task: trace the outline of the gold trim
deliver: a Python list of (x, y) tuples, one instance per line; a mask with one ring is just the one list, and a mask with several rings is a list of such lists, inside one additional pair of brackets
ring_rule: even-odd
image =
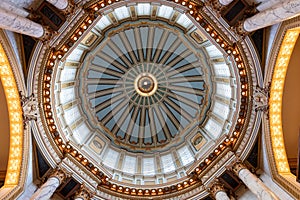
[(272, 148), (275, 160), (278, 173), (282, 175), (283, 174), (290, 173), (290, 170), (285, 150), (283, 134), (282, 125), (281, 115), (282, 111), (282, 99), (285, 80), (286, 73), (291, 55), (300, 32), (300, 28), (296, 28), (294, 29), (290, 29), (287, 31), (281, 44), (279, 52), (277, 57), (273, 75), (272, 80), (269, 105), (270, 103), (270, 124), (271, 140)]
[(2, 188), (13, 190), (15, 187), (19, 186), (20, 180), (19, 180), (21, 173), (22, 162), (23, 152), (23, 124), (22, 109), (18, 90), (15, 78), (9, 61), (6, 53), (1, 43), (0, 46), (0, 76), (5, 93), (8, 108), (10, 128), (10, 142), (9, 157), (6, 176), (4, 185)]
[(271, 85), (269, 105), (270, 106), (269, 110), (270, 118), (269, 123), (269, 127), (270, 135), (266, 135), (266, 140), (268, 147), (268, 156), (270, 160), (270, 166), (272, 170), (271, 172), (273, 177), (287, 192), (295, 197), (295, 199), (300, 199), (300, 184), (296, 182), (296, 178), (290, 171), (286, 153), (285, 150), (281, 116), (282, 108), (282, 99), (286, 73), (293, 50), (300, 33), (300, 29), (299, 25), (295, 26), (289, 24), (289, 29), (286, 25), (280, 31), (280, 37), (284, 39), (279, 43), (279, 50), (278, 54), (274, 56), (276, 60), (275, 61), (274, 68)]

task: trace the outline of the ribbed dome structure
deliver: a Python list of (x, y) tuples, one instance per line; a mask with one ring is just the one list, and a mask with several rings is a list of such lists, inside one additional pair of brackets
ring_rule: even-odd
[(87, 79), (82, 79), (82, 84), (86, 89), (91, 111), (97, 118), (100, 124), (109, 130), (107, 134), (125, 145), (143, 149), (165, 145), (184, 130), (188, 125), (198, 119), (206, 93), (205, 86), (205, 75), (202, 69), (208, 66), (204, 50), (200, 48), (192, 48), (192, 43), (177, 29), (171, 28), (163, 23), (155, 25), (143, 20), (143, 26), (140, 22), (125, 30), (123, 26), (111, 34), (109, 41), (105, 40), (99, 44), (95, 50), (88, 54), (85, 59), (91, 63), (85, 63), (82, 69), (83, 74), (87, 74)]

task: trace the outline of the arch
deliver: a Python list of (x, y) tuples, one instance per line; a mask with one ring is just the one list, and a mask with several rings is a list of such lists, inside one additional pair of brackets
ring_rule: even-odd
[(24, 142), (24, 132), (23, 123), (22, 110), (19, 93), (18, 85), (16, 81), (11, 62), (8, 55), (9, 55), (6, 50), (10, 48), (5, 36), (1, 32), (0, 39), (0, 76), (1, 80), (5, 93), (7, 103), (8, 111), (8, 115), (10, 127), (9, 136), (10, 134), (10, 139), (9, 156), (4, 186), (0, 190), (0, 199), (12, 199), (16, 197), (22, 190), (23, 186), (25, 182), (26, 172), (27, 161), (24, 158), (25, 153)]
[[(268, 157), (273, 178), (298, 200), (300, 197), (300, 184), (296, 182), (296, 178), (290, 171), (290, 170), (285, 149), (284, 136), (282, 125), (282, 100), (286, 74), (290, 59), (295, 45), (300, 33), (299, 16), (297, 18), (284, 22), (277, 33), (278, 37), (275, 43), (276, 48), (273, 49), (270, 55), (274, 55), (270, 59), (268, 75), (269, 81), (271, 78), (271, 83), (269, 103), (269, 120), (265, 118), (263, 122), (267, 147)], [(269, 123), (264, 123), (265, 119)]]

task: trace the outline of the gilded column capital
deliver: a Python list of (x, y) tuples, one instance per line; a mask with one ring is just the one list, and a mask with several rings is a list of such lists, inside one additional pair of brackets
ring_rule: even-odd
[(213, 9), (216, 13), (220, 14), (224, 9), (226, 9), (227, 6), (222, 5), (219, 0), (208, 0), (204, 2), (206, 3), (205, 4)]
[(38, 38), (43, 41), (47, 41), (51, 39), (52, 37), (56, 32), (49, 27), (47, 26), (43, 26), (43, 35), (40, 37)]
[(212, 196), (213, 195), (215, 197), (217, 193), (223, 191), (221, 192), (225, 192), (225, 190), (223, 184), (217, 179), (216, 179), (210, 184), (208, 189)]
[(241, 162), (243, 161), (237, 160), (239, 161), (235, 161), (230, 167), (233, 172), (238, 176), (240, 171), (243, 169), (247, 169), (247, 167)]
[(76, 192), (74, 196), (74, 199), (77, 200), (75, 199), (89, 200), (92, 196), (93, 195), (92, 192), (91, 192), (83, 185), (81, 185), (80, 189), (77, 191)]
[(75, 5), (73, 1), (74, 0), (68, 0), (68, 5), (62, 10), (61, 11), (63, 14), (68, 15), (73, 13), (75, 9)]
[(249, 34), (251, 32), (246, 31), (244, 27), (245, 20), (241, 20), (243, 21), (238, 21), (237, 23), (233, 28), (237, 34), (242, 35), (240, 36), (245, 36)]
[(63, 169), (57, 168), (53, 170), (49, 177), (49, 178), (54, 177), (60, 180), (59, 181), (60, 184), (70, 175), (66, 173)]

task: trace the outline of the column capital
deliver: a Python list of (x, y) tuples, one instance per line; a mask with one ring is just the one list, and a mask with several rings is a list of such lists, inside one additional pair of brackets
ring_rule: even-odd
[(205, 4), (210, 7), (216, 12), (219, 14), (227, 7), (223, 5), (222, 5), (219, 0), (207, 0), (209, 1), (205, 1)]
[(74, 196), (74, 199), (77, 200), (75, 199), (89, 200), (92, 196), (93, 195), (92, 192), (91, 192), (83, 185), (81, 185), (79, 190), (77, 191), (76, 192)]
[(61, 12), (66, 15), (68, 15), (72, 13), (73, 13), (74, 9), (75, 9), (75, 5), (73, 0), (68, 0), (68, 4), (67, 4), (66, 8), (62, 9)]
[(251, 32), (246, 31), (244, 27), (245, 20), (241, 20), (243, 21), (238, 21), (237, 23), (233, 28), (237, 34), (241, 36), (245, 36), (249, 34)]
[(54, 177), (58, 179), (60, 184), (70, 175), (66, 173), (65, 170), (58, 168), (55, 169), (54, 168), (52, 172), (49, 177), (49, 178)]
[(52, 37), (56, 32), (53, 30), (48, 26), (43, 26), (43, 35), (40, 37), (39, 38), (40, 40), (45, 41), (50, 40)]
[(212, 196), (213, 195), (215, 197), (217, 193), (222, 191), (225, 192), (225, 190), (223, 184), (217, 179), (216, 179), (209, 185), (208, 189)]
[(238, 160), (236, 161), (230, 165), (231, 170), (238, 176), (239, 172), (243, 169), (249, 169), (241, 162), (243, 161)]

